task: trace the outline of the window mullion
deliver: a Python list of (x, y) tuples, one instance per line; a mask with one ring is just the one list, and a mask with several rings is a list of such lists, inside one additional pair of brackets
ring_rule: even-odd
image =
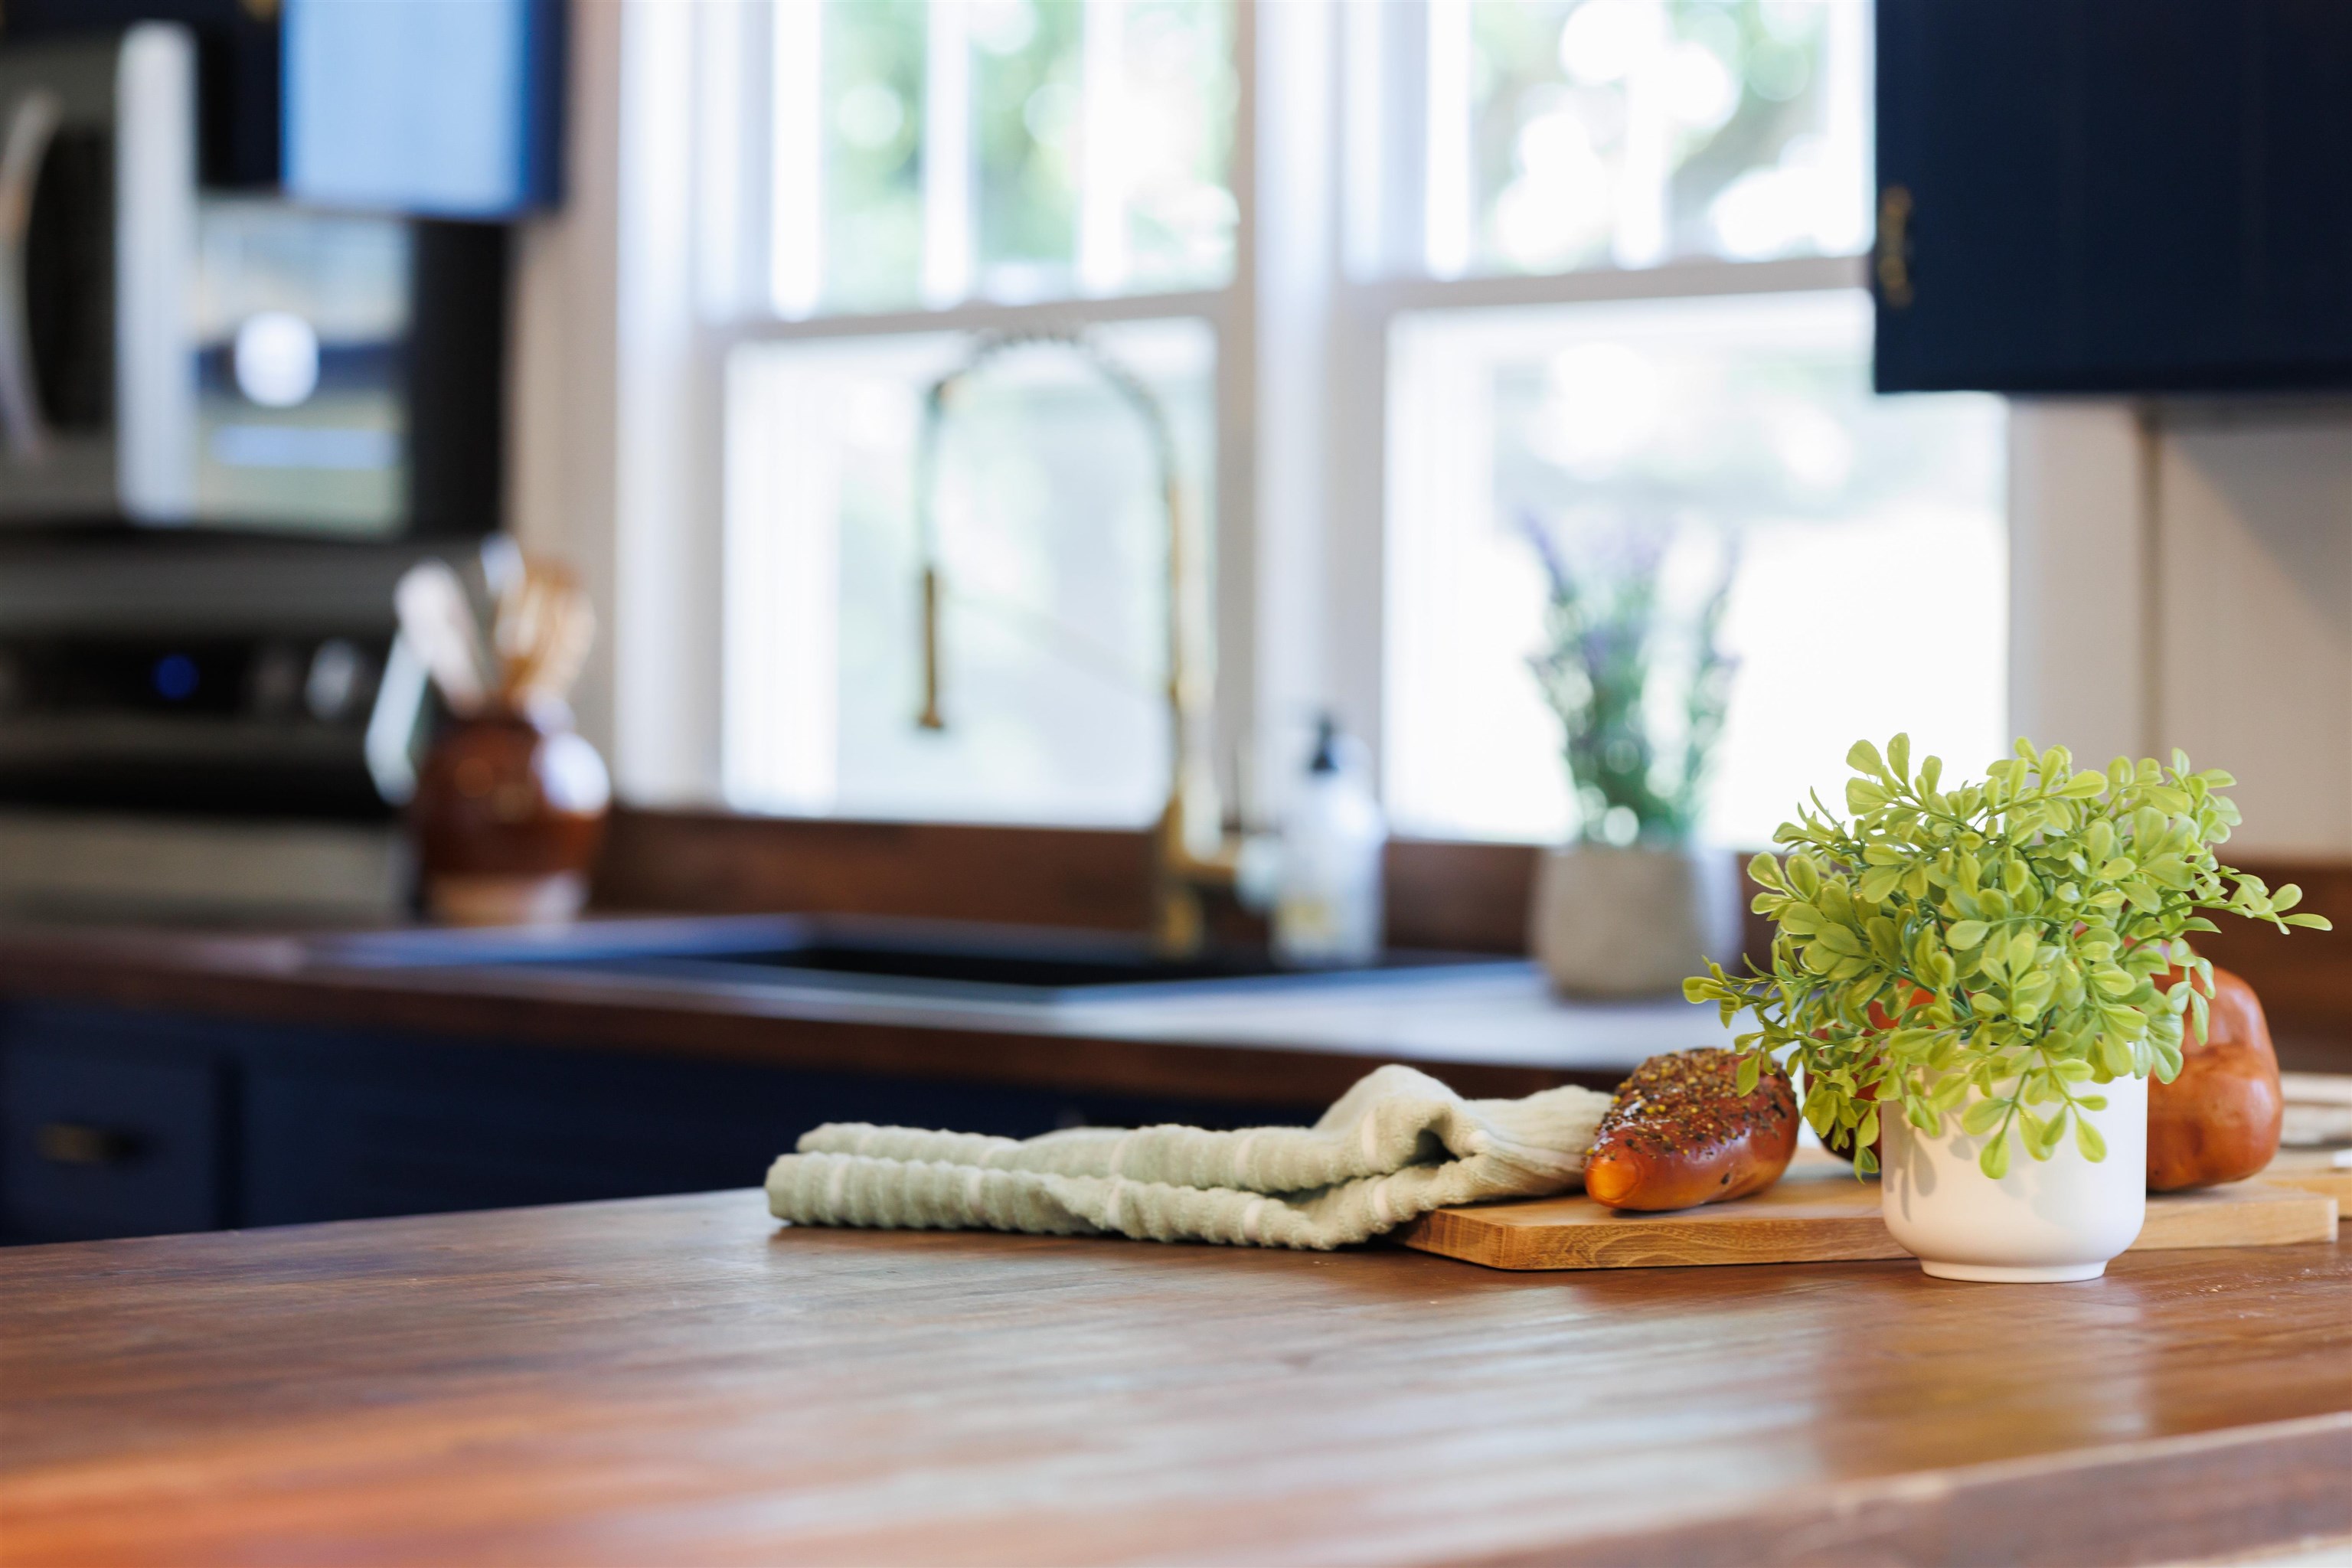
[(1422, 68), (1419, 46), (1428, 30), (1426, 0), (1343, 0), (1339, 111), (1345, 126), (1339, 154), (1345, 173), (1342, 192), (1346, 271), (1349, 277), (1365, 279), (1419, 271), (1425, 262), (1426, 69)]
[(1642, 7), (1627, 14), (1637, 20), (1639, 28), (1633, 63), (1627, 74), (1625, 149), (1612, 239), (1612, 257), (1620, 268), (1641, 268), (1654, 266), (1667, 256), (1674, 127), (1669, 111), (1670, 18), (1664, 7)]
[(1122, 0), (1086, 0), (1082, 21), (1079, 208), (1076, 266), (1080, 292), (1097, 296), (1113, 294), (1124, 288), (1130, 274), (1127, 182), (1129, 163), (1125, 85), (1125, 5)]
[(1431, 277), (1458, 279), (1469, 269), (1475, 226), (1475, 172), (1472, 143), (1470, 0), (1426, 0), (1426, 83), (1422, 100), (1423, 113), (1423, 262)]
[(1013, 303), (971, 299), (943, 310), (826, 316), (794, 321), (743, 320), (716, 327), (714, 332), (728, 342), (772, 341), (817, 342), (898, 336), (937, 331), (1013, 331), (1081, 328), (1091, 323), (1198, 316), (1222, 324), (1232, 308), (1229, 290), (1200, 291)]
[(960, 4), (931, 4), (926, 11), (925, 95), (922, 154), (923, 249), (921, 291), (924, 303), (935, 307), (955, 304), (972, 294), (975, 245), (973, 188), (975, 182), (971, 52), (967, 5)]
[(1668, 299), (1730, 294), (1759, 294), (1866, 287), (1866, 260), (1858, 256), (1794, 257), (1767, 261), (1730, 262), (1704, 259), (1639, 268), (1605, 268), (1550, 274), (1505, 274), (1453, 279), (1402, 278), (1348, 283), (1344, 288), (1354, 310), (1384, 319), (1410, 310), (1579, 303), (1642, 299)]
[(789, 320), (814, 314), (822, 298), (824, 249), (823, 44), (825, 6), (817, 0), (775, 0), (769, 8), (771, 32), (767, 87), (770, 140), (767, 211), (767, 288), (772, 310)]
[(1853, 195), (1843, 233), (1822, 236), (1824, 243), (1859, 253), (1872, 244), (1871, 217), (1876, 207), (1870, 129), (1873, 64), (1872, 13), (1869, 6), (1832, 6), (1826, 20), (1825, 73), (1828, 82), (1826, 114), (1828, 144), (1843, 154), (1838, 176)]
[(749, 122), (742, 44), (751, 12), (741, 6), (703, 8), (695, 14), (695, 214), (698, 229), (695, 248), (698, 296), (705, 318), (722, 318), (738, 310), (742, 303), (744, 243), (748, 237), (740, 196), (745, 182), (746, 146), (742, 130)]

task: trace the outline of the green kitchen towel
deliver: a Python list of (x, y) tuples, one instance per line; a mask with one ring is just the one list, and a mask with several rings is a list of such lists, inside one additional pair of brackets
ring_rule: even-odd
[(1582, 1088), (1560, 1087), (1516, 1100), (1469, 1100), (1413, 1068), (1389, 1064), (1360, 1079), (1310, 1128), (1270, 1127), (1220, 1132), (1180, 1126), (1067, 1130), (1024, 1141), (853, 1123), (824, 1124), (772, 1164), (765, 1183), (772, 1214), (793, 1224), (905, 1228), (985, 1228), (1058, 1235), (1118, 1234), (1137, 1238), (1324, 1249), (1364, 1240), (1434, 1208), (1487, 1199), (1554, 1194), (1580, 1184), (1583, 1159), (1610, 1097)]

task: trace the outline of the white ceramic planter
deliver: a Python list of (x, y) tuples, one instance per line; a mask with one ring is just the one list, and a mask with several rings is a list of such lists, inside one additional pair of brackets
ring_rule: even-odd
[(1741, 900), (1738, 868), (1727, 851), (1580, 844), (1547, 850), (1538, 864), (1529, 915), (1529, 945), (1557, 992), (1580, 997), (1634, 997), (1677, 992), (1685, 978), (1701, 973), (1707, 959), (1728, 963), (1739, 952)]
[(1986, 1140), (1958, 1132), (1961, 1110), (1950, 1113), (1940, 1135), (1924, 1134), (1895, 1117), (1885, 1125), (1882, 1202), (1885, 1220), (1895, 1239), (1917, 1257), (1926, 1274), (1945, 1279), (2002, 1283), (2095, 1279), (2137, 1237), (2144, 1221), (2147, 1094), (2146, 1080), (2125, 1079), (2090, 1090), (2106, 1097), (2107, 1107), (2090, 1115), (2106, 1144), (2105, 1159), (2094, 1164), (2080, 1154), (2070, 1131), (2048, 1161), (2034, 1161), (2013, 1141), (2008, 1172), (1998, 1183), (1985, 1177), (1976, 1161)]

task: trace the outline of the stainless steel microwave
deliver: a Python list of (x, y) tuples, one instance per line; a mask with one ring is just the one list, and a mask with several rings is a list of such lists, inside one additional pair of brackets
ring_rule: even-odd
[(478, 534), (497, 526), (501, 460), (506, 236), (499, 227), (308, 208), (268, 195), (204, 190), (197, 182), (198, 62), (192, 35), (173, 24), (146, 24), (116, 33), (0, 47), (0, 525), (206, 526), (377, 539)]

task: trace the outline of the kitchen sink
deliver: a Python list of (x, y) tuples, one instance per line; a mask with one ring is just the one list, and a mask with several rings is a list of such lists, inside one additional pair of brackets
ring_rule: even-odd
[(600, 921), (547, 931), (426, 931), (372, 933), (323, 940), (312, 946), (317, 963), (359, 967), (465, 967), (526, 964), (676, 980), (1042, 1002), (1385, 983), (1475, 972), (1523, 973), (1526, 963), (1488, 955), (1412, 950), (1391, 951), (1370, 965), (1310, 969), (1285, 967), (1263, 948), (1220, 948), (1182, 959), (1161, 958), (1139, 936), (979, 923), (859, 917), (755, 916)]

